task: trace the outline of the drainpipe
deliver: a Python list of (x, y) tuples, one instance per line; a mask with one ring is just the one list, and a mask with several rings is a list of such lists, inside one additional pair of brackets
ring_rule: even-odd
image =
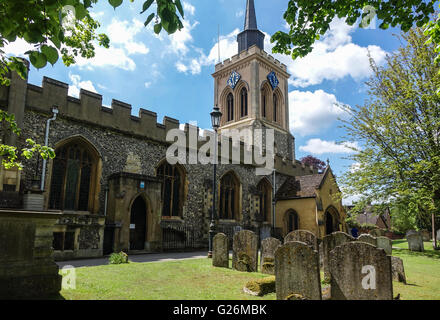
[[(47, 120), (46, 126), (45, 141), (45, 146), (48, 146), (49, 133), (50, 127), (50, 122), (56, 120), (57, 116), (57, 115), (59, 112), (57, 107), (55, 105), (52, 109), (53, 115), (53, 117)], [(42, 175), (41, 180), (41, 187), (40, 185), (41, 190), (44, 190), (45, 180), (46, 170), (46, 166), (47, 160), (45, 159), (43, 159)]]
[(105, 188), (105, 197), (104, 210), (104, 214), (105, 218), (107, 216), (108, 202), (108, 196), (109, 188), (107, 185)]

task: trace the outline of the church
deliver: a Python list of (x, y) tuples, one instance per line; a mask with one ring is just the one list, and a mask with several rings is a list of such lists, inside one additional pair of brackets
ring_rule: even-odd
[[(61, 217), (55, 224), (53, 246), (55, 259), (62, 260), (100, 256), (122, 250), (129, 253), (187, 249), (207, 248), (213, 201), (213, 164), (168, 163), (166, 154), (171, 142), (166, 139), (168, 131), (178, 129), (188, 136), (191, 130), (190, 124), (181, 125), (178, 120), (166, 117), (158, 124), (156, 113), (143, 109), (135, 116), (129, 103), (112, 99), (111, 108), (102, 106), (102, 95), (81, 89), (79, 98), (68, 96), (68, 84), (47, 77), (43, 78), (41, 86), (33, 85), (12, 72), (10, 87), (0, 86), (0, 108), (14, 115), (22, 134), (17, 137), (3, 130), (3, 142), (23, 148), (27, 137), (55, 149), (56, 158), (46, 161), (36, 156), (23, 162), (23, 171), (0, 168), (0, 208), (5, 209), (61, 212)], [(238, 54), (216, 65), (213, 75), (214, 89), (214, 103), (223, 113), (217, 135), (232, 129), (242, 130), (273, 129), (275, 140), (274, 172), (266, 176), (255, 175), (256, 164), (238, 163), (218, 164), (216, 174), (216, 195), (215, 232), (225, 232), (231, 239), (236, 230), (246, 229), (255, 231), (262, 239), (269, 236), (282, 237), (294, 229), (310, 230), (320, 238), (334, 231), (346, 231), (345, 219), (346, 215), (340, 199), (335, 198), (339, 191), (335, 178), (329, 165), (322, 173), (295, 160), (295, 140), (289, 129), (288, 71), (286, 66), (264, 51), (264, 34), (258, 29), (254, 1), (247, 0), (244, 30), (237, 36)]]

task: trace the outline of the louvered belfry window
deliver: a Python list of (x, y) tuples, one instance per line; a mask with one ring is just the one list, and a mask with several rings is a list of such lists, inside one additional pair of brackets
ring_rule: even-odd
[(92, 176), (92, 169), (93, 163), (92, 158), (88, 151), (82, 146), (78, 144), (69, 144), (56, 151), (56, 157), (53, 162), (52, 176), (51, 181), (49, 208), (61, 210), (89, 211), (89, 206), (90, 191)]

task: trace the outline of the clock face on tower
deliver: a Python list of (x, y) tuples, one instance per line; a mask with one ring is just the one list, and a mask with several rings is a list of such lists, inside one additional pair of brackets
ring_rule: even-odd
[(272, 72), (268, 74), (267, 78), (272, 87), (273, 91), (279, 84), (279, 80), (278, 80), (276, 75), (275, 72), (272, 71)]
[(228, 86), (229, 85), (233, 90), (239, 81), (241, 77), (241, 75), (235, 71), (232, 71), (232, 72), (227, 82)]

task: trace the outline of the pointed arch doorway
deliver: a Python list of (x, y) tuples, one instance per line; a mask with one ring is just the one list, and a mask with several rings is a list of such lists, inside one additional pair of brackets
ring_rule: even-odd
[(130, 218), (130, 250), (144, 250), (145, 248), (146, 237), (147, 223), (147, 205), (145, 199), (139, 195), (134, 201), (131, 207)]

